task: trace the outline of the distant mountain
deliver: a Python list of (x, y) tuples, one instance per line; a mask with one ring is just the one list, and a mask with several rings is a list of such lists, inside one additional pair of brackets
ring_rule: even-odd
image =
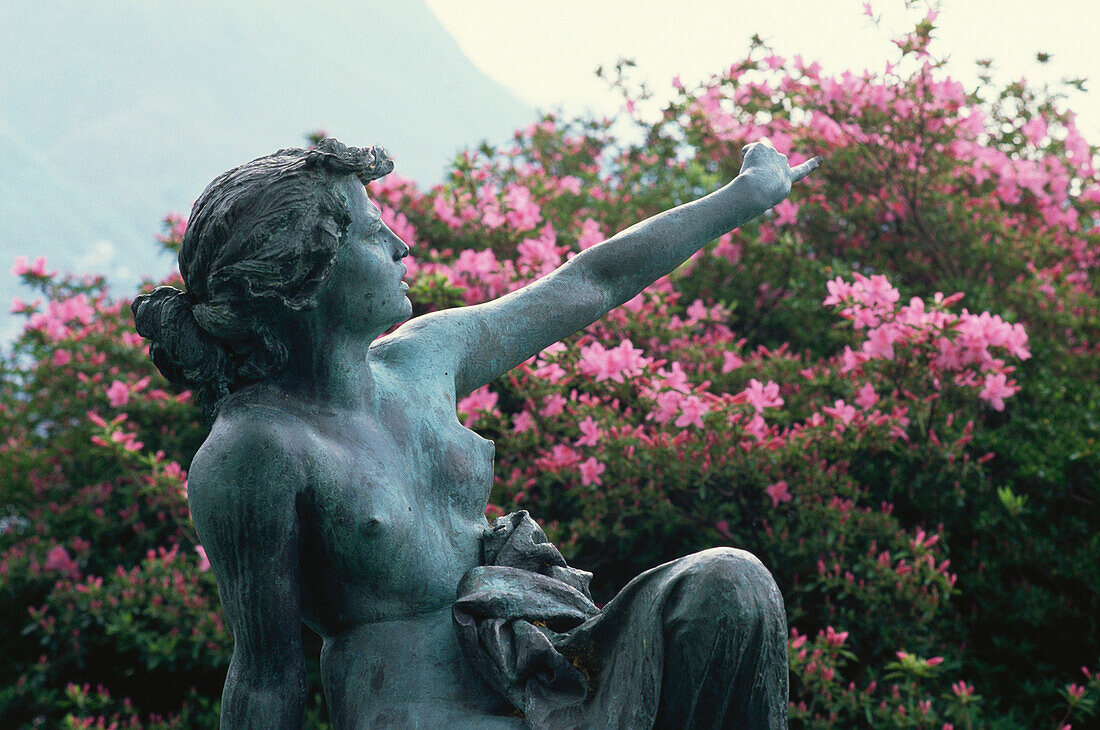
[[(383, 144), (397, 163), (397, 172), (426, 184), (437, 183), (453, 154), (484, 139), (502, 143), (514, 129), (531, 121), (534, 113), (467, 61), (452, 38), (419, 0), (327, 0), (318, 4), (283, 0), (185, 0), (181, 2), (106, 0), (62, 4), (53, 0), (3, 0), (0, 4), (0, 306), (3, 312), (20, 287), (7, 272), (15, 255), (46, 256), (52, 269), (104, 272), (119, 292), (133, 286), (143, 274), (165, 274), (174, 263), (157, 254), (153, 238), (166, 211), (185, 212), (207, 183), (225, 169), (283, 147), (303, 144), (303, 133), (321, 127), (350, 145)], [(9, 340), (16, 322), (6, 317), (0, 321), (0, 342)]]

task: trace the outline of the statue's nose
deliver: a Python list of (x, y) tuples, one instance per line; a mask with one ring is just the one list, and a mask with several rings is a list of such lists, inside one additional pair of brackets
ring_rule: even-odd
[(395, 261), (399, 261), (410, 255), (410, 246), (407, 244), (397, 236), (391, 232), (393, 252), (393, 257)]

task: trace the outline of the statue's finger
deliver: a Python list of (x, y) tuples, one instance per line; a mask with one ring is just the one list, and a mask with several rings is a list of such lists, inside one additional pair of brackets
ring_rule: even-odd
[(821, 157), (815, 157), (791, 169), (791, 176), (792, 182), (797, 182), (805, 177), (818, 168), (819, 168), (823, 161)]

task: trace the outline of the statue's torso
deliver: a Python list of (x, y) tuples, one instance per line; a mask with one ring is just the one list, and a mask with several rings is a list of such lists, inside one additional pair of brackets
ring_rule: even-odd
[(400, 403), (383, 403), (382, 412), (352, 419), (321, 419), (311, 424), (311, 482), (298, 505), (302, 529), (303, 616), (322, 636), (334, 635), (368, 622), (405, 617), (449, 606), (455, 598), (455, 588), (462, 575), (480, 560), (480, 537), (488, 525), (483, 514), (492, 482), (493, 445), (460, 425), (452, 409), (444, 410), (424, 396), (403, 394), (392, 400), (417, 400), (403, 412)]
[(480, 560), (480, 539), (487, 527), (484, 511), (492, 484), (494, 445), (461, 425), (456, 419), (453, 394), (442, 384), (393, 382), (380, 372), (375, 406), (355, 415), (315, 412), (291, 405), (307, 444), (309, 482), (298, 499), (302, 619), (323, 637), (322, 676), (336, 728), (444, 726), (438, 723), (447, 718), (449, 727), (514, 727), (518, 720), (493, 715), (509, 713), (506, 702), (488, 689), (460, 654), (451, 619), (451, 606), (460, 577)]

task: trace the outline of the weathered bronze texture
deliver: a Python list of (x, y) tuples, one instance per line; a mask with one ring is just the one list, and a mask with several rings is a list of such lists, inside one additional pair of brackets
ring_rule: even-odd
[(329, 710), (336, 728), (657, 727), (785, 728), (788, 681), (782, 596), (767, 570), (749, 553), (727, 548), (704, 551), (646, 571), (601, 610), (590, 602), (586, 574), (569, 567), (526, 513), (511, 514), (490, 526), (483, 515), (492, 483), (494, 445), (458, 423), (456, 401), (636, 295), (710, 241), (771, 208), (820, 163), (817, 158), (794, 168), (765, 143), (748, 146), (738, 178), (710, 195), (652, 217), (579, 254), (552, 273), (495, 301), (418, 316), (384, 336), (413, 313), (403, 278), (409, 249), (385, 224), (363, 185), (393, 169), (383, 150), (349, 148), (329, 138), (311, 150), (287, 149), (232, 169), (212, 182), (193, 208), (179, 258), (186, 291), (161, 286), (132, 305), (139, 332), (152, 341), (151, 357), (168, 378), (194, 390), (212, 426), (189, 471), (189, 499), (196, 528), (211, 562), (235, 645), (222, 699), (222, 728), (297, 728), (307, 696), (300, 622), (323, 636), (321, 667)]

